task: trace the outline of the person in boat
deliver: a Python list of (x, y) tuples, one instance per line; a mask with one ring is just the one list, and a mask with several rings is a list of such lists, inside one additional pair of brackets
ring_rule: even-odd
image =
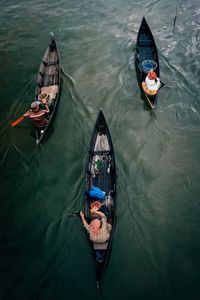
[(159, 87), (160, 89), (161, 84), (160, 80), (157, 76), (156, 72), (155, 72), (152, 70), (150, 70), (145, 79), (145, 82), (142, 82), (142, 85), (143, 89), (148, 95), (153, 96), (157, 94)]
[[(28, 117), (32, 119), (34, 123), (37, 128), (42, 129), (45, 127), (48, 122), (48, 119), (45, 117), (47, 116), (49, 112), (49, 108), (47, 104), (46, 100), (42, 100), (44, 101), (35, 101), (31, 103), (31, 109), (23, 115), (25, 116), (23, 117)], [(43, 104), (43, 107), (40, 105)]]
[(80, 215), (84, 228), (86, 229), (89, 234), (89, 237), (92, 242), (99, 243), (103, 243), (109, 240), (110, 236), (111, 228), (112, 230), (112, 225), (107, 222), (107, 218), (103, 212), (98, 210), (94, 207), (95, 208), (90, 209), (92, 220), (89, 225), (87, 222), (86, 222), (84, 213), (81, 210)]

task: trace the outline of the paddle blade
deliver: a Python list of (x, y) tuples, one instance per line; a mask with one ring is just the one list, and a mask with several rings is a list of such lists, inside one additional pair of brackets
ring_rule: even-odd
[(18, 124), (23, 120), (24, 120), (24, 118), (26, 117), (22, 116), (21, 117), (11, 123), (11, 126), (14, 127)]

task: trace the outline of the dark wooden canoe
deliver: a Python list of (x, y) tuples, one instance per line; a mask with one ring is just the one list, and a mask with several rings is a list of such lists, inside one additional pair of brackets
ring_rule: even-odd
[[(151, 31), (144, 17), (143, 17), (139, 30), (137, 38), (135, 53), (135, 66), (137, 77), (138, 82), (140, 87), (146, 98), (151, 107), (151, 108), (155, 108), (157, 100), (158, 93), (154, 96), (150, 96), (145, 93), (142, 87), (142, 82), (144, 82), (148, 71), (146, 71), (142, 65), (144, 61), (151, 61), (155, 62), (157, 66), (156, 66), (154, 70), (157, 74), (158, 77), (160, 77), (159, 59), (158, 58), (157, 48)], [(163, 84), (161, 81), (161, 88)]]
[(86, 166), (85, 186), (84, 201), (84, 210), (87, 222), (89, 223), (91, 217), (90, 212), (91, 204), (96, 200), (90, 197), (88, 193), (89, 189), (93, 186), (100, 188), (101, 190), (105, 192), (105, 199), (103, 202), (104, 209), (106, 208), (108, 217), (108, 221), (112, 226), (110, 238), (108, 241), (102, 244), (99, 244), (91, 242), (94, 255), (95, 262), (96, 268), (96, 280), (97, 288), (100, 288), (100, 283), (110, 255), (113, 234), (115, 223), (115, 216), (116, 194), (116, 172), (114, 151), (110, 133), (105, 119), (101, 109), (98, 114), (94, 129), (92, 135), (90, 143), (88, 160)]
[(40, 144), (40, 143), (47, 131), (52, 121), (55, 114), (59, 99), (60, 85), (60, 68), (59, 61), (60, 63), (59, 55), (55, 39), (53, 37), (49, 43), (43, 58), (40, 65), (37, 78), (37, 84), (35, 93), (35, 97), (34, 101), (37, 101), (41, 94), (47, 94), (49, 98), (48, 103), (49, 108), (50, 112), (48, 116), (48, 122), (43, 130), (36, 128), (36, 145)]

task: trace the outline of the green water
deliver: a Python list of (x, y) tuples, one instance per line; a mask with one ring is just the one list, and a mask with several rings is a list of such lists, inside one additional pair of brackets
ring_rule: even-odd
[[(0, 93), (1, 97), (0, 122), (0, 170), (1, 174), (0, 191), (0, 300), (60, 299), (114, 299), (199, 300), (200, 252), (200, 105), (199, 93), (200, 83), (200, 8), (199, 1), (158, 1), (114, 0), (28, 1), (0, 0), (0, 56), (1, 74)], [(90, 247), (79, 217), (71, 215), (73, 211), (80, 210), (82, 205), (84, 170), (91, 133), (100, 107), (102, 107), (111, 133), (115, 151), (117, 170), (117, 221), (114, 235), (112, 253), (105, 275), (101, 293), (97, 294), (95, 288), (95, 268)], [(34, 94), (37, 71), (48, 42), (50, 32), (54, 33), (59, 48), (61, 63), (64, 70), (74, 81), (62, 74), (61, 97), (53, 128), (41, 147), (36, 147), (30, 120), (25, 120), (17, 128), (11, 128), (9, 124), (27, 110)], [(159, 52), (160, 76), (166, 87), (161, 89), (156, 110), (152, 112), (141, 98), (134, 67), (134, 50), (138, 29), (144, 15), (154, 35)]]

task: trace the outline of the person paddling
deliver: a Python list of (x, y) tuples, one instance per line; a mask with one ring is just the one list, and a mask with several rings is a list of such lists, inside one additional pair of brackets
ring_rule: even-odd
[(27, 117), (28, 117), (33, 120), (34, 123), (37, 128), (42, 129), (45, 127), (48, 122), (48, 120), (46, 117), (46, 116), (49, 112), (49, 109), (46, 100), (43, 100), (42, 103), (43, 103), (45, 107), (43, 108), (40, 107), (41, 102), (37, 101), (32, 102), (31, 105), (31, 109), (22, 116)]
[(89, 237), (92, 242), (101, 243), (103, 243), (109, 240), (110, 236), (111, 228), (112, 230), (112, 225), (107, 222), (107, 218), (103, 212), (96, 209), (98, 208), (95, 207), (89, 210), (93, 218), (91, 222), (89, 224), (86, 222), (84, 213), (81, 210), (80, 215), (82, 222), (85, 228), (89, 234)]
[(142, 86), (144, 90), (148, 95), (152, 96), (157, 94), (159, 87), (160, 89), (161, 84), (160, 80), (157, 76), (156, 72), (155, 72), (152, 70), (150, 70), (145, 79), (145, 82), (142, 82)]

